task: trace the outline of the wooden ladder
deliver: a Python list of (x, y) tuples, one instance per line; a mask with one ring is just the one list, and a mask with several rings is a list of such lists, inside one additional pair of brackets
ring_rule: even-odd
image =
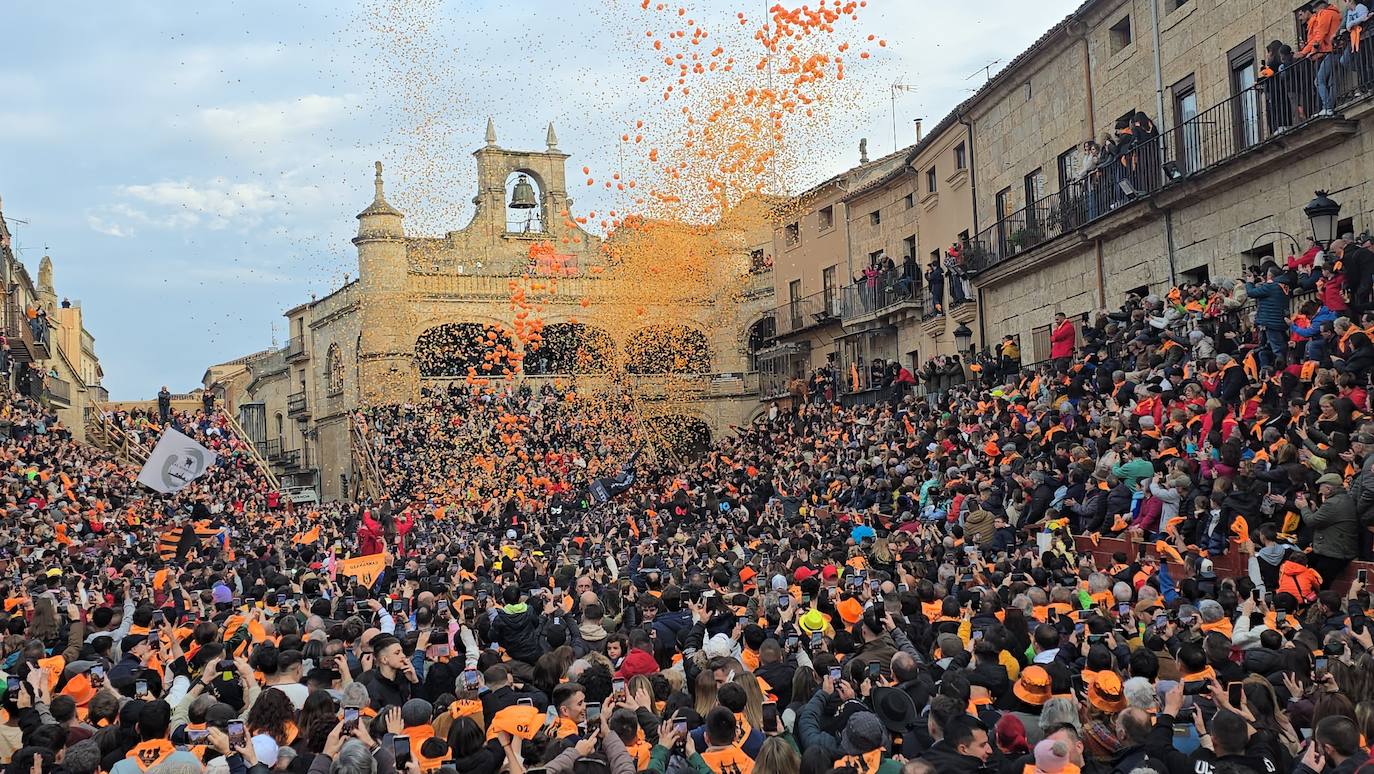
[(140, 468), (147, 462), (150, 453), (148, 449), (115, 424), (112, 418), (106, 414), (106, 406), (92, 399), (88, 405), (86, 432), (89, 443), (111, 454), (125, 463)]
[(269, 463), (258, 450), (256, 445), (239, 423), (232, 413), (222, 409), (219, 413), (224, 417), (231, 431), (243, 444), (258, 469), (269, 483), (273, 490), (280, 490), (279, 480), (272, 470)]
[(382, 493), (380, 469), (368, 441), (368, 437), (361, 419), (355, 415), (350, 420), (350, 434), (354, 473), (353, 491), (354, 499), (370, 498), (374, 501), (381, 500)]

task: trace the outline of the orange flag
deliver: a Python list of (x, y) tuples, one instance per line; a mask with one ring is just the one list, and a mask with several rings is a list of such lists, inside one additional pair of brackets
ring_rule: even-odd
[(1249, 539), (1249, 530), (1247, 520), (1242, 516), (1237, 515), (1231, 525), (1231, 530), (1234, 534), (1237, 542), (1242, 542)]

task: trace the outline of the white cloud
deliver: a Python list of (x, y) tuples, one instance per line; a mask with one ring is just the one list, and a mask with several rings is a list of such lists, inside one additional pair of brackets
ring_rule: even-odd
[(112, 220), (106, 219), (94, 214), (88, 213), (86, 217), (87, 222), (90, 228), (99, 233), (119, 238), (123, 238), (133, 236), (133, 230), (126, 226)]
[(217, 141), (240, 150), (251, 149), (263, 144), (277, 143), (291, 137), (303, 135), (333, 124), (343, 117), (346, 111), (358, 102), (356, 95), (331, 96), (311, 94), (292, 99), (250, 103), (234, 106), (213, 107), (200, 110), (195, 119), (196, 126)]
[(145, 184), (120, 185), (115, 190), (117, 201), (94, 208), (86, 213), (88, 225), (97, 232), (113, 236), (129, 236), (144, 228), (159, 230), (249, 230), (270, 222), (274, 226), (289, 219), (294, 210), (314, 206), (321, 200), (318, 187), (281, 184), (270, 186), (255, 182), (235, 182), (223, 177), (215, 177), (203, 182), (166, 180)]

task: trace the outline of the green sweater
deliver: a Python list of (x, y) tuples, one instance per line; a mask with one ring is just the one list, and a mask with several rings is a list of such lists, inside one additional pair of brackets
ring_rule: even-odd
[(1155, 473), (1154, 467), (1149, 461), (1142, 458), (1136, 458), (1126, 463), (1115, 466), (1111, 469), (1112, 473), (1126, 482), (1130, 487), (1135, 488), (1139, 481), (1153, 477)]

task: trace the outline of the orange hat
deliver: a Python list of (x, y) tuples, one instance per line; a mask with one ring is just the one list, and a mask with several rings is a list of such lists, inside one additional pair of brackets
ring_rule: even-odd
[(1038, 665), (1032, 665), (1021, 671), (1019, 678), (1012, 688), (1015, 696), (1025, 702), (1040, 707), (1052, 697), (1051, 679), (1046, 669)]
[(840, 601), (835, 607), (840, 616), (845, 623), (851, 625), (857, 624), (862, 618), (864, 610), (863, 605), (856, 598), (850, 597)]
[(500, 710), (493, 717), (487, 733), (487, 740), (495, 738), (499, 732), (505, 732), (530, 741), (543, 726), (544, 712), (536, 707), (525, 705), (514, 705)]
[(69, 680), (60, 693), (72, 698), (79, 707), (85, 707), (97, 692), (86, 673), (79, 673)]
[(1127, 706), (1122, 683), (1118, 675), (1110, 671), (1103, 671), (1098, 673), (1096, 679), (1088, 684), (1087, 695), (1090, 704), (1100, 710), (1113, 713), (1124, 710)]

